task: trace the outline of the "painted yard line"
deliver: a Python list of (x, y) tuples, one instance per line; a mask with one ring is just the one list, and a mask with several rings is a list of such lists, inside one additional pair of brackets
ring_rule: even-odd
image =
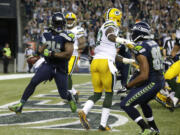
[(25, 78), (29, 78), (34, 76), (34, 74), (14, 74), (10, 75), (2, 75), (0, 76), (0, 80), (5, 80), (18, 79)]
[[(26, 78), (30, 78), (34, 76), (34, 73), (29, 74), (25, 73), (27, 74), (14, 74), (4, 75), (0, 75), (0, 80), (6, 80), (17, 79)], [(86, 75), (90, 76), (90, 74), (79, 74), (77, 73), (72, 75), (84, 75), (82, 76)]]

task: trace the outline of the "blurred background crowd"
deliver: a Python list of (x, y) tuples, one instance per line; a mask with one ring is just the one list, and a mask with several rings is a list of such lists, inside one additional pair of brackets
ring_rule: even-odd
[(25, 43), (29, 41), (33, 41), (37, 42), (39, 38), (46, 27), (47, 28), (50, 24), (50, 20), (51, 16), (54, 11), (62, 11), (65, 15), (68, 10), (74, 12), (77, 16), (79, 25), (85, 28), (87, 41), (87, 45), (94, 44), (98, 30), (102, 24), (104, 20), (103, 16), (105, 12), (108, 8), (115, 7), (123, 11), (123, 20), (121, 28), (121, 32), (122, 36), (129, 38), (130, 34), (130, 28), (135, 22), (139, 20), (143, 20), (149, 23), (152, 27), (155, 39), (162, 45), (163, 38), (168, 35), (175, 32), (177, 28), (177, 20), (180, 15), (180, 1), (176, 0), (117, 0), (23, 0), (22, 5), (24, 7), (25, 13), (24, 11), (25, 20), (23, 38), (23, 42)]

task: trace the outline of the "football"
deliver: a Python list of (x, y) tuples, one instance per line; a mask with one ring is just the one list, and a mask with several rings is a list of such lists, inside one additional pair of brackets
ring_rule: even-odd
[(28, 57), (27, 62), (28, 64), (32, 64), (36, 63), (36, 61), (40, 59), (40, 56), (33, 56), (29, 58)]

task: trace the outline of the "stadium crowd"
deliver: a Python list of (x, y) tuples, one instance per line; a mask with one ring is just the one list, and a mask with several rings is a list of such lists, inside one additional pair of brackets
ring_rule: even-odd
[(94, 44), (98, 30), (104, 21), (103, 18), (105, 10), (111, 7), (115, 7), (122, 10), (123, 14), (123, 24), (121, 30), (123, 36), (129, 38), (129, 32), (131, 27), (134, 22), (139, 20), (143, 20), (149, 23), (153, 29), (153, 31), (156, 40), (161, 44), (164, 44), (160, 41), (167, 35), (176, 31), (177, 27), (176, 23), (179, 15), (180, 6), (180, 2), (177, 0), (153, 0), (155, 1), (147, 0), (125, 0), (127, 1), (119, 0), (114, 0), (110, 1), (102, 0), (59, 0), (23, 0), (23, 5), (25, 8), (25, 15), (27, 23), (24, 29), (23, 40), (24, 44), (28, 41), (33, 41), (37, 42), (44, 29), (51, 25), (51, 16), (54, 11), (62, 11), (65, 15), (68, 10), (74, 12), (77, 16), (79, 25), (85, 28), (86, 32), (86, 37), (88, 42), (87, 45)]

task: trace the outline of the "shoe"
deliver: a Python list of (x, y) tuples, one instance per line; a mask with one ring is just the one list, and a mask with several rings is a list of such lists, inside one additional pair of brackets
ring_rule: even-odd
[(122, 94), (120, 93), (124, 93), (128, 91), (125, 87), (123, 87), (117, 91), (117, 95)]
[(160, 135), (160, 131), (158, 130), (153, 130), (153, 135)]
[(73, 95), (76, 102), (77, 104), (79, 101), (79, 93), (81, 92), (77, 91), (75, 95)]
[(141, 134), (142, 135), (154, 135), (153, 130), (149, 129), (145, 129)]
[(15, 112), (17, 114), (21, 114), (23, 106), (23, 104), (21, 103), (16, 104), (11, 106), (8, 106), (8, 109), (11, 111)]
[(74, 100), (70, 100), (72, 101), (69, 101), (69, 103), (71, 110), (73, 113), (76, 112), (77, 108), (76, 103), (75, 104)]
[(110, 131), (111, 129), (108, 125), (105, 127), (104, 128), (101, 124), (99, 127), (99, 131)]
[(90, 129), (90, 126), (86, 117), (86, 113), (85, 115), (84, 111), (80, 110), (82, 111), (79, 111), (78, 113), (80, 120), (81, 124), (86, 130)]

